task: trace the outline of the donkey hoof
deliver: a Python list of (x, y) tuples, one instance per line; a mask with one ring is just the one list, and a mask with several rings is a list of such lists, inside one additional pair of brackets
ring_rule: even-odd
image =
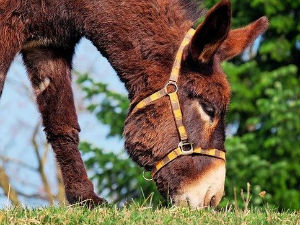
[(84, 202), (86, 202), (86, 205), (83, 201), (83, 205), (85, 205), (89, 208), (93, 208), (99, 206), (103, 206), (108, 205), (108, 202), (103, 198), (102, 198), (95, 194), (92, 194), (92, 196)]

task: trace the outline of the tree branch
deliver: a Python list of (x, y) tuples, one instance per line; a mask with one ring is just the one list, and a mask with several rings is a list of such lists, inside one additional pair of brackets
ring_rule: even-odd
[(3, 162), (8, 163), (15, 163), (21, 166), (36, 172), (37, 170), (37, 168), (23, 162), (23, 161), (16, 159), (1, 155), (0, 154), (0, 158)]
[(0, 167), (0, 185), (2, 188), (4, 192), (4, 193), (7, 197), (12, 203), (13, 205), (18, 206), (20, 205), (20, 200), (19, 202), (18, 197), (16, 191), (12, 188), (11, 184), (10, 186), (9, 178), (6, 173), (5, 169), (1, 166)]
[(34, 148), (35, 152), (38, 162), (38, 171), (41, 177), (44, 187), (44, 189), (48, 197), (49, 202), (52, 206), (54, 204), (54, 200), (50, 187), (47, 177), (44, 170), (46, 158), (45, 160), (45, 156), (43, 160), (40, 154), (39, 147), (37, 143), (36, 138), (40, 125), (40, 121), (35, 127), (32, 137), (32, 139), (31, 141)]

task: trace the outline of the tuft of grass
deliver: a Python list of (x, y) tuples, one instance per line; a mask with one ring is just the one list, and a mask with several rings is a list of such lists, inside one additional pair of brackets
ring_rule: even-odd
[(133, 203), (120, 209), (114, 206), (98, 207), (92, 210), (83, 207), (75, 206), (62, 206), (32, 209), (18, 207), (14, 208), (7, 208), (0, 211), (0, 225), (13, 225), (17, 224), (28, 225), (43, 224), (48, 225), (64, 225), (79, 224), (83, 225), (98, 224), (133, 224), (137, 225), (142, 224), (199, 224), (256, 224), (300, 224), (300, 212), (294, 212), (290, 211), (280, 212), (267, 208), (263, 209), (241, 210), (235, 210), (231, 208), (218, 211), (212, 209), (194, 210), (188, 208), (176, 207), (169, 207), (153, 208), (152, 206), (144, 204)]

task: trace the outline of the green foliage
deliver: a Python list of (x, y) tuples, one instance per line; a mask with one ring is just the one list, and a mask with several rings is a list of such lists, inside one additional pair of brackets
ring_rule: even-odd
[(100, 82), (96, 82), (87, 75), (89, 74), (81, 74), (77, 80), (77, 82), (82, 88), (86, 95), (86, 99), (89, 100), (89, 104), (87, 108), (90, 112), (94, 113), (97, 119), (102, 123), (110, 127), (110, 131), (108, 136), (121, 136), (123, 131), (124, 121), (127, 115), (127, 110), (129, 107), (129, 101), (127, 97), (110, 90), (108, 90), (107, 85)]
[[(236, 129), (233, 136), (227, 138), (226, 145), (228, 152), (226, 190), (227, 199), (223, 203), (232, 202), (233, 187), (241, 188), (245, 188), (247, 182), (252, 183), (252, 205), (262, 205), (262, 200), (257, 194), (264, 189), (268, 193), (265, 197), (265, 201), (280, 208), (287, 208), (300, 209), (300, 165), (299, 161), (300, 155), (300, 115), (299, 58), (300, 53), (296, 46), (300, 39), (299, 31), (300, 1), (252, 0), (239, 1), (232, 0), (233, 12), (233, 25), (237, 27), (245, 25), (266, 14), (270, 22), (269, 30), (263, 36), (263, 40), (256, 57), (248, 62), (243, 62), (241, 58), (236, 58), (233, 63), (224, 63), (223, 67), (228, 77), (232, 87), (232, 97), (227, 119), (227, 123)], [(208, 7), (212, 5), (217, 1), (206, 1)]]
[[(233, 12), (233, 27), (243, 26), (257, 19), (263, 15), (269, 16), (270, 24), (269, 30), (263, 37), (255, 57), (246, 62), (238, 57), (232, 62), (223, 63), (223, 67), (232, 86), (232, 98), (227, 117), (229, 135), (226, 142), (227, 154), (227, 164), (226, 197), (222, 204), (233, 203), (233, 187), (239, 190), (246, 187), (247, 182), (251, 183), (252, 198), (251, 205), (260, 206), (266, 203), (282, 209), (287, 208), (300, 209), (300, 165), (299, 161), (300, 155), (300, 94), (299, 79), (300, 53), (299, 49), (300, 41), (300, 25), (299, 21), (300, 13), (300, 2), (292, 0), (285, 1), (269, 0), (248, 0), (242, 1), (232, 0)], [(81, 148), (85, 155), (89, 156), (86, 162), (87, 166), (95, 171), (93, 178), (97, 182), (99, 190), (106, 190), (113, 199), (123, 201), (129, 198), (141, 198), (143, 193), (139, 190), (143, 189), (146, 197), (155, 189), (153, 184), (142, 179), (141, 170), (123, 154), (109, 153), (101, 149), (95, 148), (86, 143), (82, 143)], [(88, 109), (95, 114), (99, 121), (111, 127), (109, 136), (121, 136), (123, 128), (123, 122), (126, 116), (129, 103), (126, 97), (107, 89), (105, 84), (95, 82), (86, 75), (82, 75), (78, 80), (86, 94), (89, 104)], [(211, 7), (217, 0), (205, 0), (206, 7)], [(263, 198), (259, 197), (259, 193), (264, 190), (268, 193)]]
[(137, 200), (145, 198), (151, 198), (151, 201), (155, 204), (159, 204), (163, 200), (156, 190), (153, 182), (146, 182), (142, 176), (143, 170), (139, 167), (131, 160), (127, 156), (124, 151), (119, 153), (115, 152), (111, 152), (107, 153), (102, 149), (91, 146), (89, 143), (82, 142), (79, 147), (85, 156), (85, 166), (94, 173), (90, 178), (97, 183), (97, 188), (103, 192), (110, 200), (112, 202), (118, 203), (120, 205), (131, 199)]

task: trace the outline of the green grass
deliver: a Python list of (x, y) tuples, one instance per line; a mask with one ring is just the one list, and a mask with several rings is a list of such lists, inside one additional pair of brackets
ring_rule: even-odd
[(51, 207), (36, 209), (8, 208), (0, 211), (0, 225), (5, 224), (9, 225), (20, 224), (24, 225), (31, 224), (33, 225), (38, 224), (60, 225), (58, 224), (79, 224), (83, 225), (94, 224), (153, 224), (214, 224), (231, 224), (229, 225), (239, 224), (300, 224), (300, 212), (281, 212), (281, 213), (268, 209), (252, 210), (248, 211), (234, 210), (224, 210), (216, 211), (211, 209), (201, 210), (192, 210), (188, 208), (169, 207), (154, 208), (136, 204), (133, 204), (121, 209), (112, 206), (97, 208), (91, 210), (81, 207), (68, 206), (66, 207)]

